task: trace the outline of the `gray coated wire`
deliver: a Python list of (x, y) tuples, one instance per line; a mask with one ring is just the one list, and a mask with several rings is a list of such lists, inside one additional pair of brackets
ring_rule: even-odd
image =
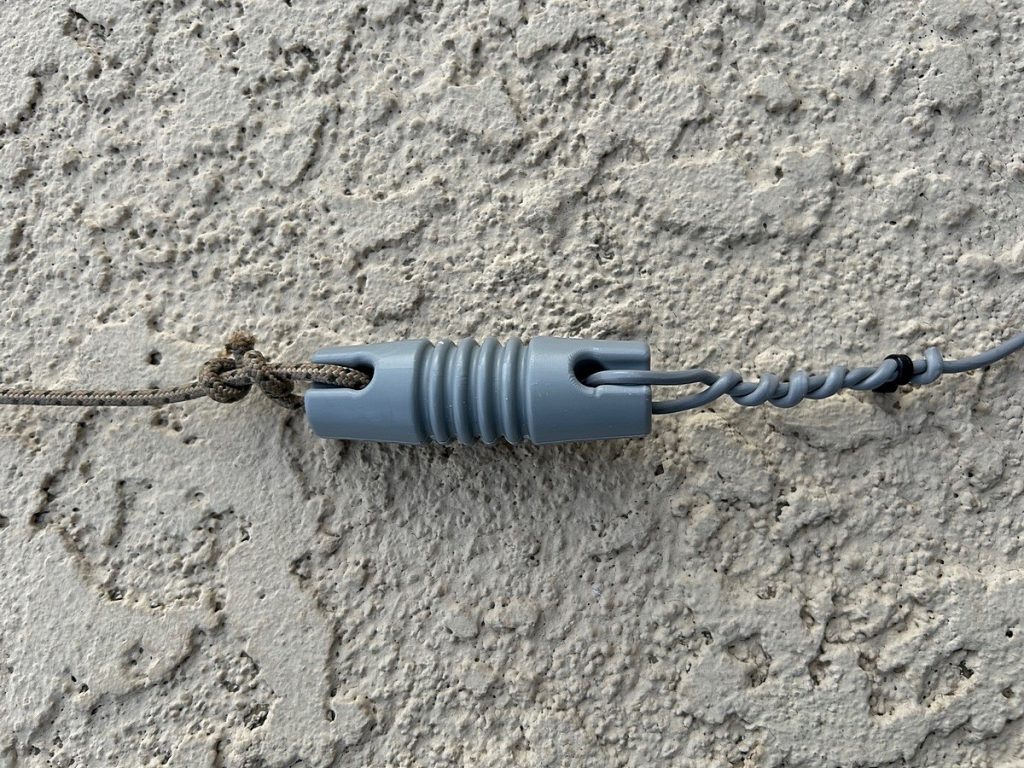
[[(821, 399), (829, 397), (844, 389), (873, 390), (895, 379), (898, 372), (898, 362), (888, 359), (875, 367), (859, 367), (851, 370), (838, 364), (826, 374), (811, 375), (799, 370), (787, 381), (773, 374), (765, 374), (755, 382), (744, 381), (738, 372), (731, 370), (721, 374), (701, 369), (691, 369), (675, 371), (607, 370), (596, 372), (587, 377), (584, 383), (589, 386), (612, 384), (628, 385), (673, 386), (703, 384), (707, 389), (697, 394), (653, 403), (653, 414), (669, 414), (700, 408), (727, 394), (737, 403), (744, 406), (756, 406), (768, 403), (781, 408), (793, 407), (805, 399)], [(930, 384), (946, 373), (961, 373), (985, 367), (1024, 348), (1024, 333), (1019, 333), (1001, 344), (977, 355), (957, 360), (944, 360), (937, 346), (928, 348), (923, 359), (913, 361), (913, 375), (908, 382), (915, 385)]]

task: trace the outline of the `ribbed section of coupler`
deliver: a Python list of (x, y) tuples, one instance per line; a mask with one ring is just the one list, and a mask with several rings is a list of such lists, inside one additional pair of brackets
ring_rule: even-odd
[(331, 438), (403, 443), (495, 441), (549, 443), (640, 436), (650, 431), (651, 395), (648, 386), (605, 385), (588, 388), (575, 375), (582, 363), (588, 369), (649, 370), (649, 350), (644, 342), (597, 341), (540, 337), (525, 345), (516, 338), (503, 343), (492, 337), (484, 340), (441, 341), (436, 344), (423, 340), (331, 348), (317, 352), (314, 362), (340, 364), (373, 372), (371, 382), (362, 391), (315, 385), (306, 391), (305, 404), (308, 419), (318, 435)]
[(503, 344), (491, 336), (478, 344), (474, 339), (466, 339), (456, 344), (450, 341), (441, 341), (431, 348), (421, 366), (419, 386), (420, 412), (425, 415), (423, 430), (434, 442), (445, 443), (456, 440), (466, 445), (479, 439), (486, 443), (494, 443), (501, 437), (512, 443), (520, 443), (528, 431), (526, 420), (523, 375), (527, 368), (525, 360), (527, 349), (517, 338)]

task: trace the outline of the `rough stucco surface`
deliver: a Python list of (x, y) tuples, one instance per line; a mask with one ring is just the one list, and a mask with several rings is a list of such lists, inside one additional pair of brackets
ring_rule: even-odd
[[(304, 360), (317, 346), (408, 338), (546, 334), (649, 339), (659, 366), (737, 367), (749, 374), (870, 362), (937, 343), (951, 356), (980, 350), (1020, 327), (1024, 280), (1023, 27), (1015, 2), (900, 2), (484, 3), (76, 2), (0, 5), (0, 383), (148, 385), (186, 381), (233, 327), (250, 326), (273, 357)], [(0, 766), (404, 766), (905, 766), (1018, 764), (1024, 748), (1024, 587), (1021, 361), (892, 396), (848, 395), (786, 411), (719, 406), (658, 422), (651, 439), (569, 447), (398, 448), (319, 442), (303, 422), (255, 396), (234, 407), (207, 402), (150, 410), (5, 408), (0, 427)]]

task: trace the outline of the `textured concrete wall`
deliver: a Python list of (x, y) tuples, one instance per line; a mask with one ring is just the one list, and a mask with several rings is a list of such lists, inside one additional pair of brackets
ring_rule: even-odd
[[(869, 362), (938, 342), (950, 356), (978, 351), (1020, 327), (1024, 264), (1021, 10), (1016, 2), (519, 2), (144, 2), (75, 1), (0, 5), (0, 382), (145, 386), (187, 380), (233, 327), (250, 326), (272, 356), (301, 360), (320, 345), (426, 336), (547, 334), (650, 339), (657, 364), (781, 372)], [(854, 766), (1011, 765), (1024, 748), (1024, 583), (1021, 361), (894, 396), (848, 395), (786, 411), (722, 405), (659, 422), (651, 439), (575, 447), (390, 448), (319, 442), (301, 420), (256, 397), (233, 407), (206, 402), (149, 411), (3, 409), (0, 417), (0, 765), (345, 766)]]

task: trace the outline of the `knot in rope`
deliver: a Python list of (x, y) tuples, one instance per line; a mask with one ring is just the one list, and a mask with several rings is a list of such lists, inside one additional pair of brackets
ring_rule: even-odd
[(200, 370), (198, 381), (207, 396), (217, 402), (226, 403), (238, 402), (246, 397), (254, 385), (258, 386), (268, 398), (285, 407), (292, 409), (300, 408), (303, 400), (294, 393), (293, 382), (274, 373), (273, 367), (262, 353), (255, 349), (255, 337), (249, 332), (240, 330), (232, 333), (225, 344), (225, 354), (207, 361)]
[(247, 395), (251, 387), (251, 381), (240, 385), (230, 384), (223, 377), (224, 373), (237, 370), (237, 363), (232, 357), (217, 357), (204, 363), (198, 376), (198, 383), (208, 397), (217, 402), (228, 403), (240, 401)]
[(80, 389), (62, 390), (0, 387), (0, 405), (109, 406), (160, 406), (208, 397), (220, 403), (233, 403), (244, 399), (253, 386), (257, 386), (274, 402), (294, 411), (303, 407), (303, 397), (294, 390), (295, 382), (360, 390), (370, 383), (370, 374), (341, 365), (310, 363), (271, 363), (255, 347), (255, 336), (242, 329), (231, 334), (221, 355), (206, 362), (200, 369), (197, 379), (184, 385), (159, 388), (115, 390)]

